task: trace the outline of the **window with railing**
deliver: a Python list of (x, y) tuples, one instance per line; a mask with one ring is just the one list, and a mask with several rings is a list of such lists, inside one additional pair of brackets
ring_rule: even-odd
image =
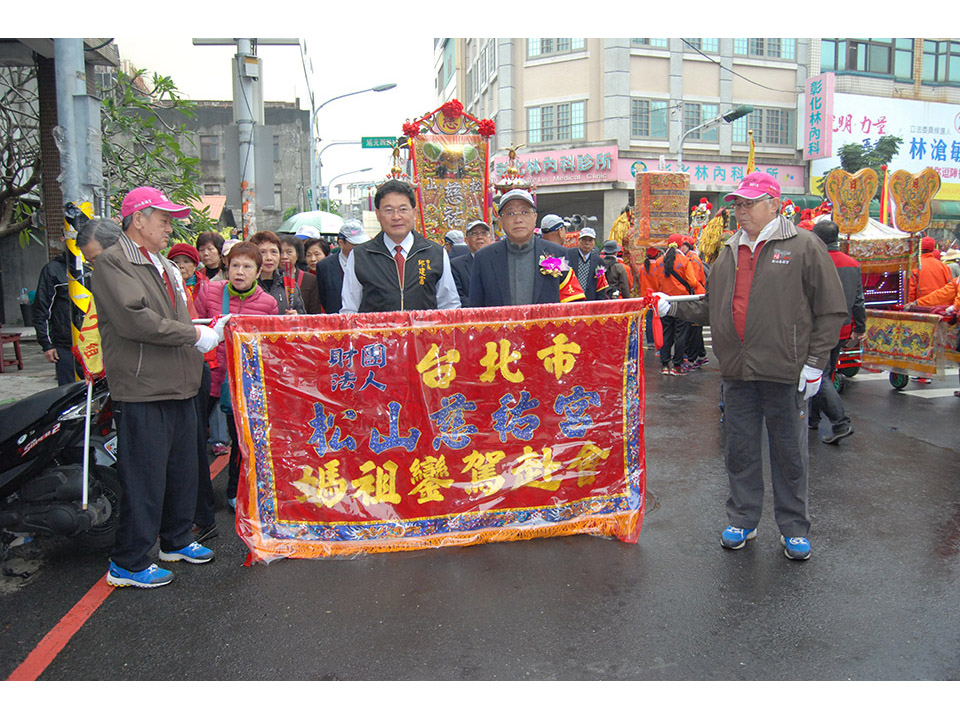
[(528, 38), (527, 43), (527, 55), (528, 59), (567, 54), (581, 51), (585, 49), (585, 38)]
[(734, 43), (734, 53), (737, 55), (752, 56), (790, 60), (795, 60), (795, 39), (791, 38), (735, 38)]
[(528, 143), (533, 144), (585, 139), (585, 100), (527, 108)]
[(749, 140), (748, 130), (753, 130), (754, 142), (759, 145), (790, 146), (794, 145), (795, 111), (781, 108), (755, 108), (753, 112), (732, 122), (732, 141), (737, 144), (747, 144)]
[(821, 41), (821, 70), (825, 72), (856, 72), (891, 77), (898, 80), (911, 80), (913, 75), (913, 38), (826, 38)]
[(718, 142), (717, 125), (695, 131), (698, 126), (716, 117), (719, 113), (719, 105), (711, 103), (695, 103), (685, 102), (683, 108), (683, 132), (694, 131), (686, 136), (688, 140), (699, 140), (703, 142)]
[(950, 41), (940, 41), (924, 40), (923, 45), (922, 72), (922, 81), (931, 83), (960, 84), (960, 42)]
[(631, 137), (640, 138), (651, 138), (666, 139), (668, 135), (668, 112), (667, 114), (668, 104), (666, 100), (633, 99), (631, 105)]

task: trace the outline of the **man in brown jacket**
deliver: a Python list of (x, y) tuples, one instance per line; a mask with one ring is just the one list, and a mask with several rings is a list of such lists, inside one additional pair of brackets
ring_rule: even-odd
[(705, 298), (696, 302), (670, 303), (661, 298), (659, 312), (710, 326), (713, 344), (722, 372), (729, 498), (726, 504), (729, 524), (720, 537), (722, 546), (736, 551), (756, 536), (764, 492), (761, 459), (761, 441), (764, 422), (768, 430), (775, 515), (786, 557), (797, 561), (810, 558), (808, 495), (808, 434), (805, 403), (820, 387), (822, 374), (848, 313), (843, 290), (835, 267), (823, 243), (808, 230), (799, 230), (779, 213), (781, 188), (775, 179), (764, 172), (748, 173), (737, 189), (723, 199), (733, 202), (740, 230), (725, 242), (707, 280)]
[(175, 265), (161, 255), (172, 231), (171, 217), (185, 218), (191, 210), (171, 202), (156, 188), (140, 187), (128, 193), (122, 204), (123, 229), (119, 241), (101, 254), (92, 277), (92, 289), (98, 310), (106, 376), (110, 387), (118, 435), (118, 473), (123, 491), (117, 535), (106, 580), (110, 585), (152, 588), (170, 583), (174, 575), (152, 563), (149, 554), (159, 536), (161, 561), (185, 561), (199, 565), (214, 559), (214, 552), (195, 542), (192, 532), (199, 468), (196, 396), (200, 387), (203, 355), (222, 341), (222, 330), (192, 324), (181, 276)]

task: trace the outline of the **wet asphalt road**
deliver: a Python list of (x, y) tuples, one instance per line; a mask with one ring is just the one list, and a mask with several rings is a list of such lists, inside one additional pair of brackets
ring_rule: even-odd
[[(244, 568), (245, 547), (231, 530), (233, 517), (224, 505), (218, 513), (217, 562), (206, 566), (173, 566), (178, 578), (171, 586), (151, 591), (115, 590), (39, 676), (45, 680), (241, 680), (513, 680), (960, 680), (960, 469), (957, 437), (960, 400), (949, 394), (927, 397), (895, 392), (883, 376), (860, 375), (842, 394), (856, 432), (837, 447), (811, 440), (812, 560), (798, 564), (783, 557), (768, 495), (757, 539), (737, 553), (719, 547), (719, 533), (725, 525), (726, 480), (722, 461), (723, 427), (718, 421), (719, 376), (715, 363), (686, 377), (660, 376), (656, 360), (648, 349), (646, 426), (648, 509), (638, 544), (581, 536), (331, 560), (289, 560)], [(6, 677), (107, 570), (107, 554), (81, 550), (66, 541), (43, 539), (11, 551), (15, 568), (32, 572), (29, 578), (0, 580), (0, 676)], [(944, 380), (910, 390), (952, 390), (958, 386), (955, 369)], [(221, 505), (226, 478), (223, 472), (214, 482)]]

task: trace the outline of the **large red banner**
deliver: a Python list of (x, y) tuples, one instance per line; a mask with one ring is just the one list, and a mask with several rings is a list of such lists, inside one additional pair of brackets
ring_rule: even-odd
[(628, 300), (500, 308), (339, 315), (234, 317), (227, 325), (229, 375), (243, 461), (237, 510), (237, 528), (255, 560), (403, 550), (578, 533), (611, 535), (628, 542), (637, 541), (644, 511), (643, 392), (640, 302)]

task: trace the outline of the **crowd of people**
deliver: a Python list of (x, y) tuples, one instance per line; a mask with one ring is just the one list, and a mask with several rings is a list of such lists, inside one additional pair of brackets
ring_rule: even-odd
[[(474, 220), (434, 243), (415, 230), (416, 192), (408, 183), (389, 179), (377, 189), (373, 206), (382, 231), (370, 238), (359, 221), (345, 220), (333, 246), (309, 225), (289, 235), (261, 230), (245, 241), (203, 231), (192, 243), (169, 244), (173, 220), (191, 213), (150, 186), (134, 189), (123, 199), (121, 226), (108, 220), (89, 221), (76, 238), (99, 312), (106, 374), (112, 393), (119, 440), (118, 470), (125, 495), (107, 581), (116, 586), (155, 587), (170, 583), (173, 574), (151, 562), (149, 552), (159, 537), (161, 561), (210, 562), (215, 554), (202, 543), (218, 535), (208, 455), (230, 454), (226, 500), (235, 511), (240, 469), (238, 437), (227, 390), (223, 324), (231, 314), (318, 314), (502, 306), (658, 296), (663, 335), (659, 356), (662, 375), (682, 376), (708, 363), (702, 329), (709, 324), (723, 382), (729, 525), (720, 537), (724, 548), (739, 549), (756, 536), (763, 494), (760, 446), (761, 426), (766, 425), (770, 442), (775, 513), (786, 555), (799, 561), (810, 557), (806, 435), (825, 415), (832, 425), (824, 441), (834, 443), (854, 432), (829, 378), (844, 344), (859, 341), (865, 330), (862, 287), (857, 263), (839, 251), (837, 226), (828, 220), (806, 230), (780, 215), (780, 185), (765, 173), (751, 173), (724, 200), (733, 204), (739, 231), (728, 235), (712, 265), (704, 262), (691, 235), (671, 234), (665, 248), (649, 248), (634, 269), (623, 261), (623, 248), (610, 239), (598, 248), (595, 228), (571, 229), (558, 214), (538, 212), (536, 197), (524, 189), (511, 189), (498, 200), (499, 237), (485, 220)], [(66, 253), (43, 268), (38, 289), (37, 338), (62, 383), (74, 381)], [(920, 305), (949, 304), (960, 310), (957, 264), (947, 267), (924, 239), (921, 267), (910, 280), (909, 299)], [(200, 318), (222, 318), (213, 328), (194, 321)], [(544, 272), (544, 261), (555, 262), (562, 272)]]

